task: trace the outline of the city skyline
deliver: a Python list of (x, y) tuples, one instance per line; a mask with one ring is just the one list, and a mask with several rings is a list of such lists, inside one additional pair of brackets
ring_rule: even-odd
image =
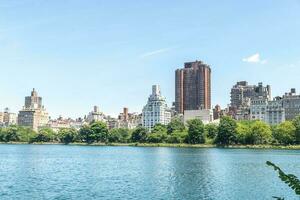
[[(282, 2), (264, 1), (213, 3), (192, 1), (188, 4), (175, 1), (171, 5), (159, 1), (160, 6), (152, 6), (153, 2), (127, 3), (119, 2), (120, 6), (115, 7), (116, 1), (108, 2), (91, 1), (88, 5), (82, 1), (70, 2), (51, 1), (47, 2), (27, 0), (21, 3), (14, 1), (3, 1), (0, 5), (0, 65), (2, 77), (0, 88), (1, 110), (8, 106), (15, 114), (23, 107), (23, 99), (32, 88), (36, 88), (44, 99), (44, 103), (53, 119), (59, 115), (76, 118), (88, 113), (97, 104), (103, 112), (117, 117), (123, 107), (127, 107), (132, 111), (140, 112), (147, 99), (149, 87), (154, 84), (160, 85), (169, 107), (174, 100), (174, 71), (186, 62), (201, 60), (210, 65), (212, 70), (212, 105), (219, 104), (223, 107), (230, 103), (229, 90), (237, 81), (246, 80), (251, 84), (263, 82), (272, 86), (273, 97), (288, 92), (291, 87), (299, 90), (300, 44), (298, 37), (300, 32), (299, 11), (300, 4), (298, 0)], [(109, 12), (113, 7), (119, 15), (113, 15)], [(169, 11), (170, 15), (165, 16), (165, 10)], [(235, 18), (238, 13), (240, 19)]]

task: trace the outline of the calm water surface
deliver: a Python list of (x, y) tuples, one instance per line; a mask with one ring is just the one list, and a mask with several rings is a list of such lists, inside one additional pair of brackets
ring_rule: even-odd
[(269, 199), (273, 196), (284, 196), (288, 199), (297, 199), (291, 190), (279, 180), (275, 172), (264, 164), (268, 160), (272, 161), (279, 165), (287, 172), (300, 176), (300, 151), (292, 150), (254, 150), (173, 148), (117, 147), (68, 146), (59, 145), (0, 145), (0, 200), (13, 199), (126, 199), (233, 199)]

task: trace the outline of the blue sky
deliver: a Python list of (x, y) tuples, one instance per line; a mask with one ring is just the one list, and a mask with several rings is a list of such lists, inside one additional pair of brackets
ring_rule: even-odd
[(228, 105), (230, 98), (230, 89), (236, 81), (245, 80), (253, 84), (261, 81), (272, 86), (273, 95), (281, 95), (292, 87), (300, 89), (300, 0), (250, 0), (246, 1), (232, 0), (193, 1), (171, 0), (167, 1), (153, 0), (149, 1), (143, 0), (112, 0), (108, 1), (94, 0), (0, 0), (0, 109), (8, 107), (15, 112), (21, 109), (24, 103), (24, 96), (28, 95), (34, 86), (43, 98), (45, 106), (52, 116), (78, 117), (88, 113), (97, 104), (104, 113), (116, 116), (125, 105), (131, 111), (140, 112), (151, 91), (151, 85), (156, 84), (161, 85), (163, 95), (166, 97), (169, 105), (174, 101), (174, 70), (182, 66), (185, 61), (203, 60), (212, 67), (212, 104)]

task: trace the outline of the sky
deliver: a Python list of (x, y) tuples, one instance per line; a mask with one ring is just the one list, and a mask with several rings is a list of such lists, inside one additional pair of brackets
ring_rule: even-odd
[(230, 88), (238, 81), (245, 80), (252, 84), (260, 82), (271, 85), (273, 96), (282, 95), (293, 87), (300, 91), (300, 0), (209, 0), (163, 0), (108, 0), (0, 0), (0, 110), (8, 107), (14, 112), (18, 112), (24, 104), (24, 97), (29, 95), (34, 87), (43, 98), (45, 107), (53, 118), (61, 115), (65, 117), (80, 117), (89, 113), (94, 105), (98, 105), (103, 113), (115, 116), (121, 112), (123, 107), (128, 107), (130, 112), (141, 112), (151, 92), (151, 85), (159, 84), (169, 106), (174, 100), (175, 69), (182, 68), (185, 62), (201, 60), (210, 65), (212, 70), (212, 103), (225, 107), (230, 101)]

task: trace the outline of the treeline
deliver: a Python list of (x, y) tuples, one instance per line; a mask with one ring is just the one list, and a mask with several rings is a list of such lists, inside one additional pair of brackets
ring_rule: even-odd
[(219, 125), (215, 124), (210, 124), (204, 125), (201, 120), (195, 119), (188, 121), (187, 127), (177, 118), (173, 119), (168, 125), (156, 124), (150, 133), (144, 127), (138, 127), (132, 130), (120, 128), (108, 130), (106, 124), (102, 122), (94, 122), (88, 125), (85, 125), (79, 130), (69, 128), (61, 129), (56, 132), (49, 128), (44, 128), (36, 132), (31, 129), (17, 126), (12, 126), (0, 129), (0, 142), (19, 142), (34, 143), (43, 142), (62, 143), (66, 144), (71, 143), (123, 143), (170, 143), (177, 144), (181, 143), (194, 144), (206, 144), (229, 145), (239, 144), (242, 145), (257, 145), (261, 144), (284, 145), (291, 145), (300, 144), (300, 116), (292, 121), (287, 121), (275, 126), (271, 126), (261, 121), (236, 121), (229, 117), (225, 117), (221, 118)]

